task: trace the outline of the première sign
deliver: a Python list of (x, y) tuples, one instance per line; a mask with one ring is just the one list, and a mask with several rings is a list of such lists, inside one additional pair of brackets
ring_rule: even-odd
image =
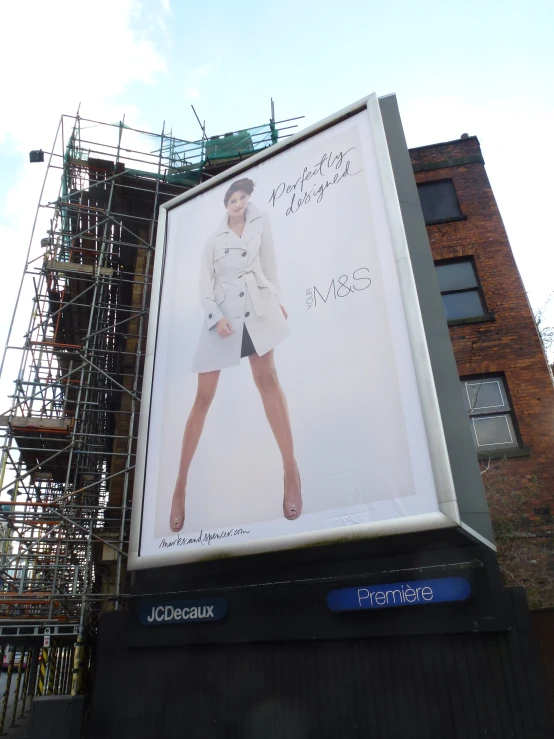
[(466, 578), (461, 576), (411, 581), (407, 581), (385, 584), (336, 589), (329, 592), (327, 596), (327, 605), (334, 612), (390, 608), (397, 607), (464, 601), (470, 597), (472, 590), (471, 582)]

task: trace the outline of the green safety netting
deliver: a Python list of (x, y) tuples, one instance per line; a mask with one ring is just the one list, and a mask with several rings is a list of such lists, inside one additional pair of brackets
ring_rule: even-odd
[(162, 153), (169, 161), (169, 175), (175, 175), (200, 169), (206, 164), (214, 164), (228, 160), (248, 156), (277, 142), (278, 135), (272, 123), (218, 136), (208, 137), (200, 141), (193, 142), (171, 139), (162, 147)]

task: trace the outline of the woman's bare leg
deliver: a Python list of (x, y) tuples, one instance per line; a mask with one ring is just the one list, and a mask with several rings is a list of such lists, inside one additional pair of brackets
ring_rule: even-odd
[(196, 397), (185, 427), (181, 449), (181, 454), (178, 474), (173, 496), (170, 518), (170, 526), (173, 532), (177, 532), (181, 530), (184, 524), (185, 516), (184, 508), (187, 479), (190, 466), (201, 436), (207, 414), (215, 394), (220, 374), (219, 370), (211, 372), (198, 374), (198, 385)]
[(282, 456), (284, 472), (284, 498), (283, 507), (285, 518), (294, 519), (299, 517), (302, 509), (301, 486), (299, 473), (295, 457), (291, 426), (286, 398), (279, 382), (274, 362), (274, 354), (273, 350), (262, 356), (255, 354), (249, 357), (254, 380), (260, 393), (266, 415)]

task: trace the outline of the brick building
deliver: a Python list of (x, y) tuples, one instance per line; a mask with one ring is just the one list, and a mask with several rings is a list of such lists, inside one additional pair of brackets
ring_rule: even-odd
[[(503, 513), (518, 520), (522, 501), (528, 497), (525, 508), (529, 529), (521, 534), (528, 546), (520, 552), (519, 576), (510, 571), (511, 578), (523, 580), (532, 592), (536, 573), (543, 586), (547, 581), (549, 597), (534, 599), (537, 605), (554, 605), (554, 560), (551, 534), (554, 506), (554, 388), (552, 376), (526, 294), (486, 172), (478, 138), (465, 134), (458, 140), (411, 149), (410, 153), (437, 272), (472, 433), (488, 487), (497, 485), (509, 508)], [(503, 515), (502, 507), (489, 500), (493, 517)]]

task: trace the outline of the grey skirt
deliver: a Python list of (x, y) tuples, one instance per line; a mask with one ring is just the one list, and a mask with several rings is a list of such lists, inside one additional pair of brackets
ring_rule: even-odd
[(243, 326), (242, 342), (241, 349), (241, 358), (250, 356), (256, 353), (256, 351), (249, 333), (247, 329), (245, 323)]

